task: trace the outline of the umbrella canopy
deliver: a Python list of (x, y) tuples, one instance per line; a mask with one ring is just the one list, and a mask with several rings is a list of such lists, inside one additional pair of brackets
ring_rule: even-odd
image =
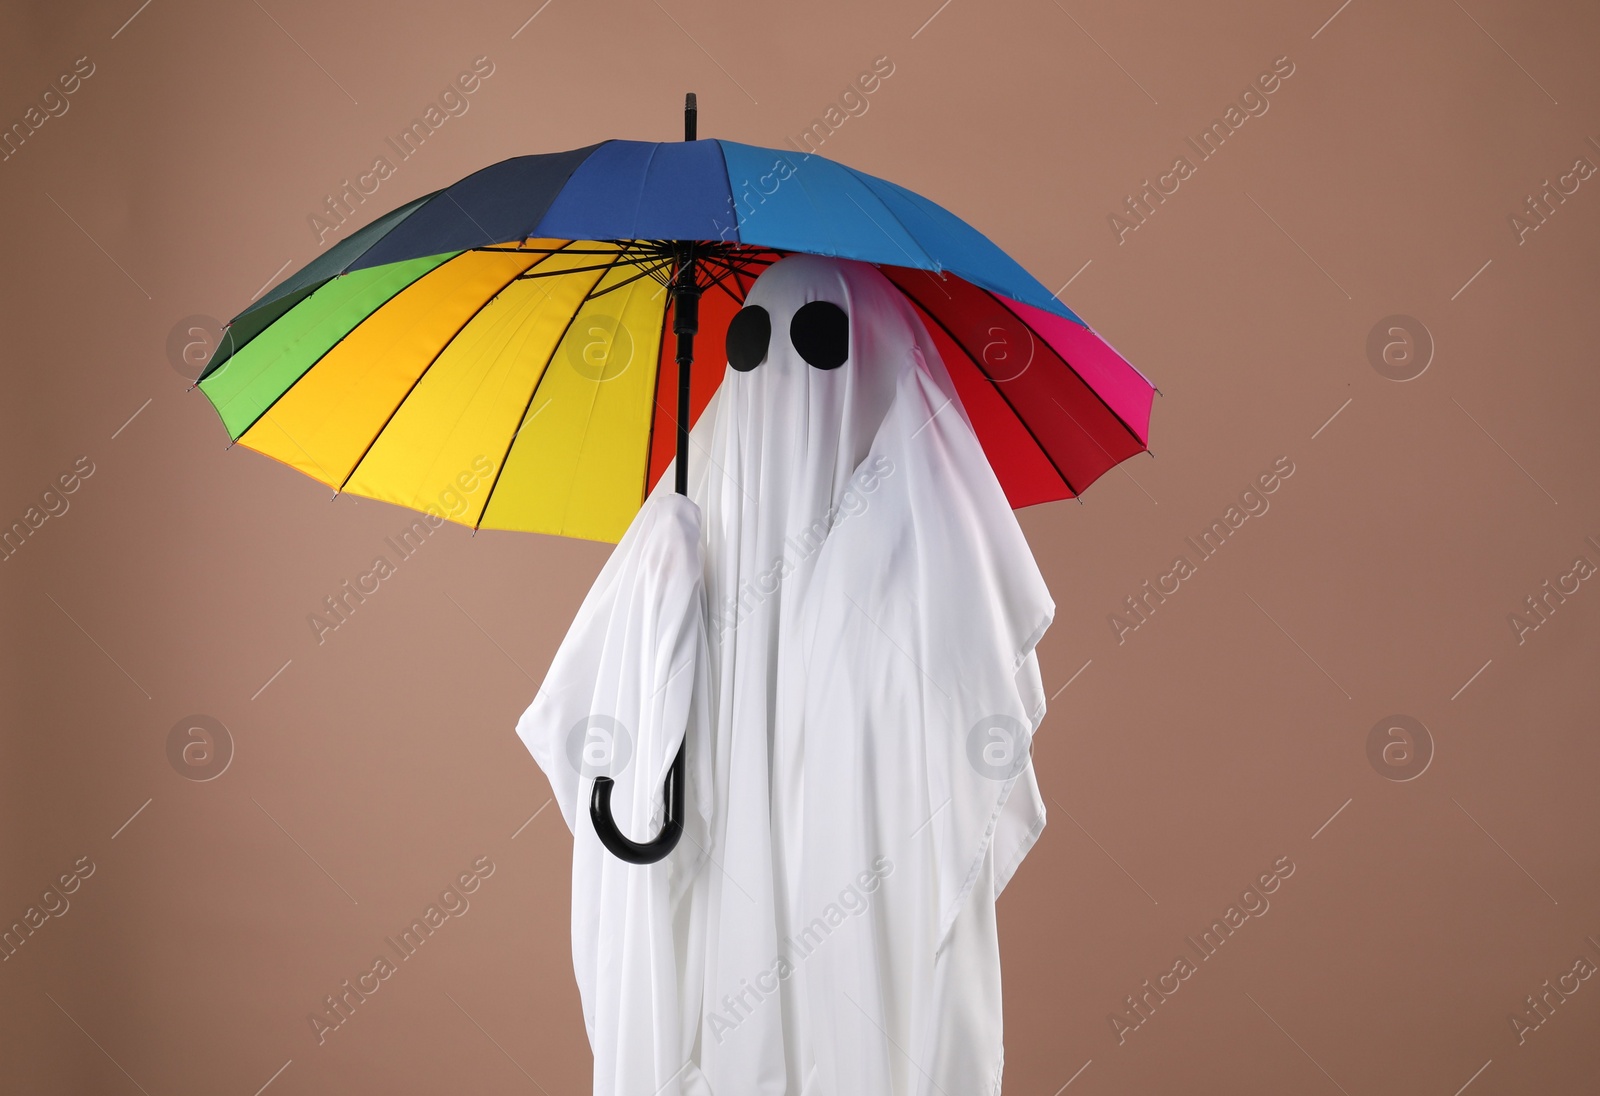
[[(234, 318), (198, 382), (234, 439), (341, 491), (433, 512), (466, 526), (541, 532), (616, 542), (673, 458), (675, 436), (697, 417), (722, 379), (726, 331), (757, 272), (786, 253), (807, 252), (874, 263), (913, 302), (936, 341), (980, 441), (1013, 508), (1073, 497), (1116, 463), (1146, 449), (1153, 386), (1001, 249), (953, 214), (902, 187), (820, 157), (708, 138), (669, 143), (612, 140), (572, 151), (510, 158), (391, 211), (330, 249)], [(669, 289), (689, 258), (698, 271), (698, 330), (715, 348), (691, 374), (685, 423), (672, 341), (678, 295)]]

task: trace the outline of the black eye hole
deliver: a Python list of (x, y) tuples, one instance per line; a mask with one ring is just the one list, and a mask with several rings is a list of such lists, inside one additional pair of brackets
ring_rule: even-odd
[(849, 345), (849, 320), (845, 311), (832, 302), (818, 300), (805, 304), (794, 314), (790, 329), (790, 339), (795, 349), (808, 364), (819, 369), (829, 370), (837, 368), (847, 360)]
[(737, 371), (746, 372), (752, 370), (766, 359), (771, 335), (771, 321), (768, 312), (760, 305), (748, 305), (741, 309), (730, 322), (727, 330), (725, 346), (729, 365)]

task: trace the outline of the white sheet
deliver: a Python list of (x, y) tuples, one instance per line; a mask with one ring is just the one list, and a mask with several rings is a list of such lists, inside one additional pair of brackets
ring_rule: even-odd
[[(692, 434), (689, 505), (659, 485), (583, 606), (539, 696), (518, 726), (574, 824), (574, 959), (596, 1056), (596, 1096), (652, 1096), (674, 1092), (803, 1096), (998, 1092), (1001, 1063), (1001, 1010), (994, 900), (1045, 823), (1027, 747), (1045, 707), (1034, 648), (1054, 613), (1046, 587), (927, 332), (905, 298), (877, 271), (860, 263), (797, 255), (769, 267), (747, 297), (771, 314), (768, 360), (746, 374), (730, 370)], [(652, 775), (671, 762), (675, 719), (691, 718), (691, 826), (672, 857), (649, 869), (617, 864), (597, 845), (586, 818), (587, 788), (555, 746), (588, 704), (638, 723)], [(804, 302), (836, 302), (850, 317), (849, 359), (835, 371), (810, 367), (789, 343), (789, 320)], [(624, 830), (642, 838), (660, 786), (618, 782)], [(698, 625), (686, 591), (702, 580), (707, 610), (704, 647), (689, 638)], [(693, 510), (699, 508), (699, 558), (686, 545)]]
[[(572, 892), (572, 952), (590, 1044), (595, 1056), (594, 1092), (610, 1094), (709, 1096), (695, 1069), (682, 1069), (692, 1053), (701, 987), (699, 954), (703, 933), (686, 897), (708, 846), (710, 763), (706, 642), (699, 512), (687, 498), (666, 493), (649, 499), (600, 573), (516, 730), (545, 773), (574, 841)], [(684, 738), (688, 751), (684, 834), (674, 855), (653, 866), (633, 866), (617, 860), (600, 844), (589, 818), (588, 802), (595, 775), (613, 777), (612, 813), (624, 835), (644, 841), (661, 830), (661, 784)]]

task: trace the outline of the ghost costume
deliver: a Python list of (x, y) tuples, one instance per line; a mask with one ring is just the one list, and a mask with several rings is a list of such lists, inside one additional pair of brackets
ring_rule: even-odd
[[(1045, 825), (1029, 747), (1046, 705), (1034, 650), (1055, 609), (1034, 560), (927, 331), (908, 300), (871, 265), (798, 254), (771, 265), (754, 284), (728, 335), (730, 370), (692, 431), (687, 499), (658, 484), (593, 587), (517, 731), (549, 778), (573, 837), (573, 958), (595, 1061), (595, 1096), (963, 1096), (999, 1093), (1003, 1058), (996, 898)], [(627, 836), (646, 841), (660, 828), (662, 777), (685, 739), (689, 765), (684, 838), (655, 866), (628, 866), (602, 849), (585, 815), (593, 775), (614, 776), (614, 814)]]

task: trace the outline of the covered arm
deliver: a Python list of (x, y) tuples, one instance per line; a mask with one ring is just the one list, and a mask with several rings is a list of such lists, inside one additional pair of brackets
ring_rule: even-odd
[[(660, 493), (650, 496), (587, 595), (535, 699), (518, 722), (517, 733), (545, 773), (573, 838), (572, 941), (574, 966), (595, 1061), (596, 1096), (672, 1096), (679, 1091), (698, 1009), (699, 983), (685, 972), (689, 941), (679, 939), (673, 911), (704, 856), (709, 805), (709, 724), (705, 712), (707, 657), (699, 510), (685, 497)], [(611, 776), (613, 816), (624, 835), (640, 841), (655, 837), (663, 818), (662, 785), (681, 742), (687, 750), (684, 836), (667, 859), (652, 865), (631, 865), (615, 859), (599, 842), (587, 813), (594, 777)]]

